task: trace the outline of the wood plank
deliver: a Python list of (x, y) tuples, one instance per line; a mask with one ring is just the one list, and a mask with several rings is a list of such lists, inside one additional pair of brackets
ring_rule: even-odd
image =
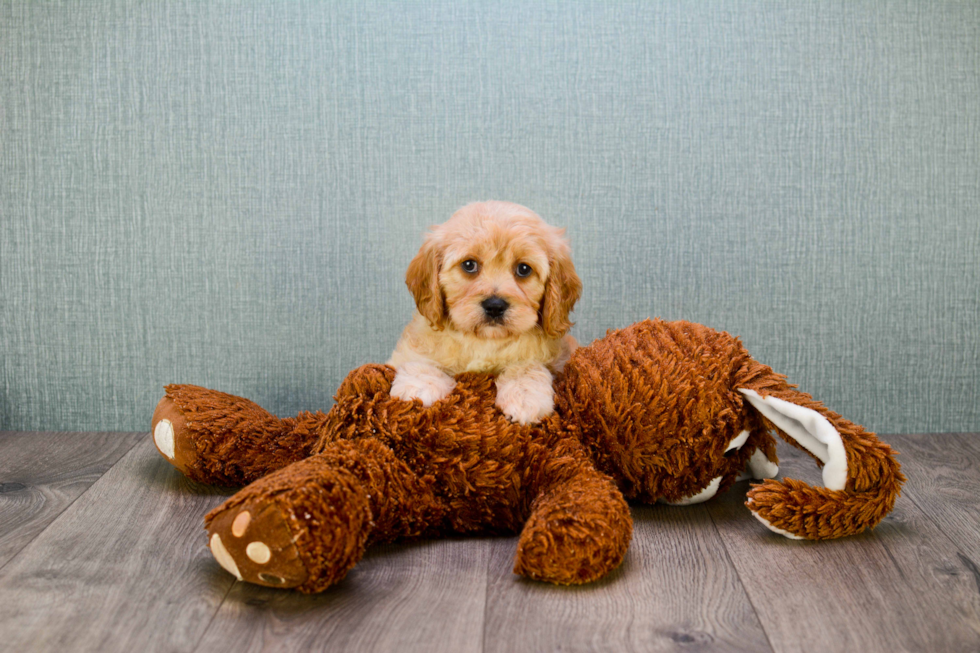
[(0, 638), (6, 651), (148, 651), (193, 649), (234, 580), (214, 562), (207, 548), (202, 519), (205, 512), (225, 498), (219, 491), (190, 482), (158, 455), (148, 435), (108, 471), (0, 571), (0, 593), (4, 598), (4, 608), (0, 613)]
[[(748, 483), (740, 483), (728, 493), (706, 504), (775, 651), (899, 651), (980, 650), (980, 594), (972, 576), (962, 573), (964, 565), (950, 539), (906, 496), (900, 497), (893, 512), (874, 530), (857, 536), (825, 542), (798, 542), (769, 532), (753, 519), (743, 504)], [(814, 483), (820, 481), (813, 462), (785, 446), (780, 449), (785, 474)]]
[(486, 651), (637, 651), (684, 650), (771, 651), (761, 626), (704, 506), (677, 507), (661, 505), (633, 507), (634, 536), (624, 564), (605, 578), (589, 585), (562, 587), (523, 579), (511, 573), (517, 540), (512, 538), (494, 542), (484, 647)]
[(304, 595), (294, 591), (273, 589), (237, 582), (208, 629), (197, 650), (203, 653), (302, 650), (372, 651), (453, 653), (481, 650), (490, 541), (483, 539), (458, 539), (381, 546), (370, 550), (363, 560), (339, 584), (318, 595)]
[(980, 593), (980, 434), (968, 434), (949, 434), (890, 436), (886, 439), (902, 454), (899, 458), (908, 480), (902, 492), (923, 510), (958, 547), (964, 567), (958, 572), (974, 574)]
[(132, 433), (0, 432), (0, 569), (19, 552), (126, 453), (146, 434)]
[[(228, 493), (189, 482), (156, 454), (148, 435), (127, 453), (125, 442), (106, 434), (59, 434), (44, 442), (39, 434), (4, 434), (0, 441), (0, 482), (26, 486), (0, 494), (0, 544), (34, 527), (38, 530), (12, 552), (0, 572), (0, 641), (4, 650), (197, 650), (201, 652), (314, 649), (402, 651), (641, 650), (709, 649), (740, 650), (980, 650), (980, 437), (963, 435), (883, 437), (899, 449), (909, 482), (893, 514), (871, 534), (824, 543), (793, 542), (765, 531), (741, 504), (747, 483), (699, 507), (635, 507), (636, 534), (624, 566), (599, 583), (567, 589), (520, 579), (510, 572), (517, 538), (447, 540), (378, 547), (340, 585), (316, 597), (237, 583), (210, 558), (201, 517)], [(783, 446), (784, 468), (792, 476), (819, 483), (819, 472), (810, 460)], [(114, 455), (122, 459), (99, 479)]]

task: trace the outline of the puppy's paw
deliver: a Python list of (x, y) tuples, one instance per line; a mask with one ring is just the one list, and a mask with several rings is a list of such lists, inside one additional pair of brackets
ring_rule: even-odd
[(420, 399), (425, 407), (429, 407), (434, 403), (446, 397), (456, 386), (455, 380), (437, 368), (429, 364), (416, 362), (404, 364), (398, 368), (390, 392), (391, 396), (407, 401)]
[(538, 423), (544, 418), (552, 413), (554, 409), (554, 403), (553, 394), (546, 396), (520, 395), (516, 393), (507, 393), (502, 397), (498, 389), (498, 395), (496, 404), (509, 419), (523, 425)]
[(497, 379), (497, 392), (496, 405), (510, 419), (523, 425), (537, 423), (554, 411), (554, 395), (551, 373), (542, 366), (535, 366), (521, 371), (504, 371)]

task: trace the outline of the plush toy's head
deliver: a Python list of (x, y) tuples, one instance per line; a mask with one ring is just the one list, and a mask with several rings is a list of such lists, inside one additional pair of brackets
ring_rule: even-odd
[(744, 397), (737, 391), (740, 371), (752, 360), (737, 338), (696, 325), (645, 321), (613, 333), (575, 352), (557, 386), (557, 408), (575, 428), (601, 470), (613, 476), (628, 499), (682, 503), (705, 499), (730, 487), (745, 470), (751, 457), (759, 450), (767, 459), (776, 460), (774, 443), (757, 412), (746, 408)]
[(823, 469), (824, 487), (814, 487), (788, 478), (784, 481), (766, 480), (749, 491), (747, 504), (754, 516), (771, 530), (791, 538), (828, 539), (857, 533), (878, 523), (891, 510), (904, 480), (891, 448), (861, 427), (833, 412), (748, 354), (738, 339), (698, 324), (647, 320), (612, 333), (575, 353), (557, 384), (556, 400), (563, 415), (574, 424), (600, 469), (613, 476), (627, 497), (681, 503), (705, 501), (741, 478), (772, 479), (778, 470), (772, 432), (811, 455)]

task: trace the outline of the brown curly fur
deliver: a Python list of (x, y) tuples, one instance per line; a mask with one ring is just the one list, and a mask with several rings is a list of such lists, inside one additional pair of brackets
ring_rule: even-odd
[[(449, 397), (427, 408), (389, 396), (394, 368), (369, 364), (351, 372), (339, 388), (330, 413), (304, 413), (293, 419), (277, 419), (247, 400), (193, 386), (167, 386), (167, 414), (183, 420), (177, 443), (189, 442), (185, 473), (202, 482), (229, 484), (256, 481), (205, 517), (209, 529), (243, 506), (278, 505), (274, 523), (286, 522), (289, 537), (309, 576), (295, 582), (257, 580), (258, 567), (239, 570), (247, 580), (319, 592), (344, 576), (372, 542), (471, 533), (520, 533), (514, 572), (555, 583), (582, 583), (600, 578), (622, 562), (633, 528), (625, 498), (647, 502), (680, 500), (694, 495), (721, 476), (720, 492), (732, 485), (756, 449), (775, 462), (774, 426), (748, 405), (739, 388), (775, 396), (820, 412), (842, 433), (848, 460), (848, 486), (839, 492), (792, 481), (766, 481), (750, 491), (748, 506), (777, 528), (810, 539), (840, 537), (874, 525), (891, 509), (903, 480), (891, 449), (868, 432), (840, 417), (749, 356), (738, 339), (697, 324), (648, 320), (621, 330), (576, 351), (555, 384), (556, 411), (538, 425), (522, 426), (508, 421), (496, 406), (493, 377), (483, 374), (462, 374)], [(729, 442), (744, 429), (750, 433), (743, 446), (726, 453)]]
[[(768, 367), (749, 359), (740, 374), (739, 387), (754, 390), (763, 396), (773, 396), (816, 411), (828, 419), (841, 436), (848, 461), (848, 476), (844, 491), (813, 487), (790, 478), (782, 481), (766, 480), (749, 491), (746, 505), (775, 527), (807, 539), (830, 539), (858, 533), (877, 524), (891, 511), (905, 479), (895, 458), (896, 452), (872, 433), (842, 417), (786, 381), (785, 377), (774, 372)], [(768, 428), (773, 430), (793, 446), (800, 446), (766, 419), (760, 417)]]

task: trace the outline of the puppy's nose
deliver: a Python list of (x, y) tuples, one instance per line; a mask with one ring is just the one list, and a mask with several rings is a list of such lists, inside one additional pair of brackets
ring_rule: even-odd
[(488, 317), (496, 319), (502, 317), (505, 312), (509, 307), (509, 303), (505, 300), (497, 296), (492, 296), (482, 301), (481, 305), (485, 313)]

